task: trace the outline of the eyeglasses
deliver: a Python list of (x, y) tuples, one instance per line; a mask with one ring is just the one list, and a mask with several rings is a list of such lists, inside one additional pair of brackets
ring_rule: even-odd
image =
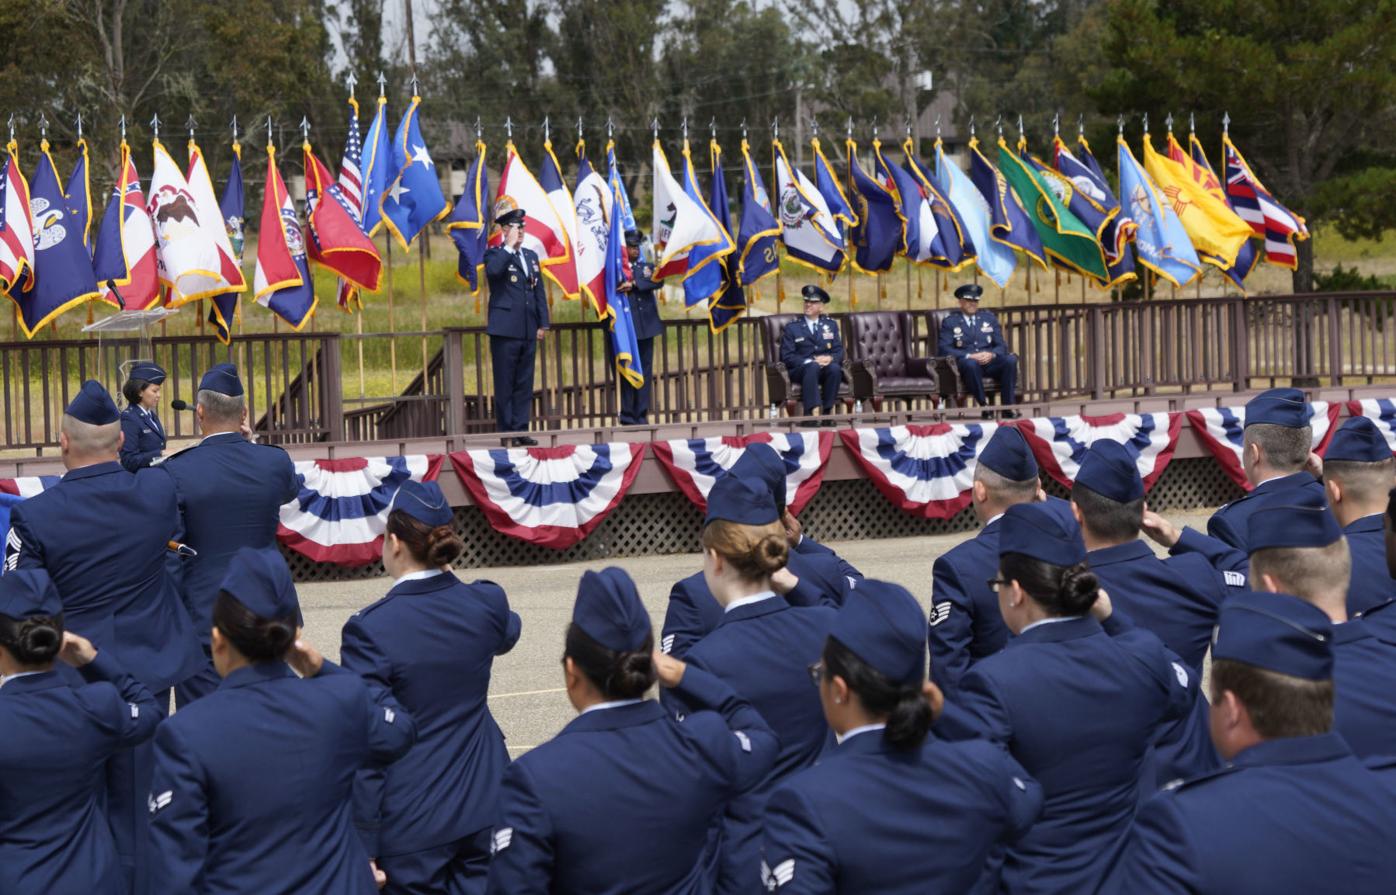
[(998, 577), (997, 577), (986, 580), (987, 585), (992, 592), (997, 594), (1002, 586), (1009, 584), (1009, 580)]
[(807, 669), (811, 679), (815, 687), (819, 687), (822, 683), (825, 672), (825, 667), (822, 661), (809, 665)]

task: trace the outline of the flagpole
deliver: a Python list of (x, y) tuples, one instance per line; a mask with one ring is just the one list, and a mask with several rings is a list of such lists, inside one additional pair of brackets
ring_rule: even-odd
[(392, 270), (392, 233), (387, 233), (385, 237), (386, 250), (385, 254), (387, 274), (386, 281), (390, 340), (389, 345), (390, 349), (391, 387), (393, 392), (397, 393), (396, 339), (394, 289), (394, 280)]
[[(777, 292), (776, 301), (778, 314), (782, 313), (782, 308), (785, 295), (785, 290), (783, 282), (783, 274), (778, 256), (777, 258), (776, 274)], [(776, 145), (779, 139), (779, 120), (777, 116), (772, 123), (772, 170), (776, 172), (777, 162)]]

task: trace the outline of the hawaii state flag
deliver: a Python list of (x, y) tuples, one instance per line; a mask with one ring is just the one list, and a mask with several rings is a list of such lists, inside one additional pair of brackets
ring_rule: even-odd
[(382, 260), (372, 240), (360, 229), (352, 208), (332, 174), (314, 154), (309, 142), (303, 142), (304, 169), (306, 174), (306, 204), (307, 228), (310, 238), (305, 245), (309, 260), (336, 273), (344, 281), (351, 283), (357, 288), (373, 292), (379, 288), (383, 270)]
[(267, 144), (268, 164), (260, 228), (255, 276), (255, 300), (275, 313), (299, 332), (314, 312), (316, 304), (313, 282), (309, 274), (305, 244), (296, 211), (276, 164), (274, 145)]
[(1228, 133), (1223, 132), (1223, 141), (1227, 196), (1234, 211), (1252, 227), (1253, 235), (1264, 238), (1265, 262), (1293, 270), (1297, 268), (1297, 250), (1294, 243), (1309, 237), (1304, 219), (1280, 204), (1256, 176), (1240, 152), (1231, 141)]
[(7, 148), (0, 174), (0, 286), (9, 294), (26, 276), (32, 280), (34, 265), (34, 226), (31, 214), (29, 186), (20, 168), (17, 156), (17, 145), (12, 140)]
[(550, 140), (545, 140), (545, 153), (540, 173), (540, 184), (546, 194), (561, 228), (560, 239), (567, 249), (569, 260), (552, 268), (555, 280), (562, 289), (565, 299), (574, 300), (580, 297), (579, 278), (576, 267), (576, 237), (578, 226), (573, 197), (567, 187)]
[(130, 147), (123, 141), (120, 150), (118, 180), (106, 207), (98, 234), (94, 256), (94, 271), (104, 302), (129, 310), (144, 310), (158, 305), (160, 289), (154, 231), (137, 171), (130, 154)]
[[(537, 255), (544, 274), (565, 290), (567, 280), (575, 281), (576, 276), (565, 230), (543, 187), (528, 169), (519, 155), (513, 141), (506, 143), (506, 160), (497, 190), (493, 217), (497, 220), (503, 213), (521, 208), (526, 214), (523, 246)], [(489, 237), (489, 246), (502, 245), (502, 230), (495, 225)], [(558, 274), (553, 268), (566, 266), (571, 271)]]
[(20, 309), (19, 324), (26, 337), (32, 339), (37, 331), (66, 311), (100, 295), (87, 248), (83, 242), (83, 232), (69, 209), (46, 140), (41, 143), (41, 155), (30, 196), (31, 217), (34, 229), (34, 272), (27, 289), (9, 293)]
[(578, 175), (573, 197), (577, 228), (574, 238), (577, 274), (580, 290), (591, 302), (599, 317), (606, 316), (608, 306), (605, 283), (606, 255), (614, 195), (612, 187), (602, 175), (593, 168), (586, 154), (584, 141), (579, 140), (576, 149), (578, 157)]
[(488, 183), (488, 174), (485, 166), (486, 144), (478, 140), (475, 145), (476, 157), (468, 170), (464, 190), (448, 219), (447, 230), (458, 250), (457, 278), (469, 287), (473, 296), (478, 296), (483, 274), (484, 255), (488, 241), (486, 222)]

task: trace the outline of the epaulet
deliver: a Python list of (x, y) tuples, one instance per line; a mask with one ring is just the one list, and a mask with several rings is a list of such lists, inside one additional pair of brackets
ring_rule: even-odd
[(1233, 773), (1241, 769), (1236, 766), (1230, 765), (1187, 779), (1180, 778), (1168, 782), (1161, 787), (1161, 792), (1174, 793), (1194, 788)]
[(350, 617), (363, 617), (377, 609), (387, 604), (392, 598), (390, 594), (382, 597), (365, 607), (357, 611)]

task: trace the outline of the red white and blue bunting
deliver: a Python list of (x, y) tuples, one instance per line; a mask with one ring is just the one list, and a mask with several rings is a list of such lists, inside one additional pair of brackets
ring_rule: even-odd
[(1137, 454), (1137, 467), (1147, 493), (1170, 462), (1176, 448), (1182, 421), (1181, 413), (1160, 413), (1054, 417), (1020, 421), (1018, 425), (1032, 448), (1040, 466), (1059, 483), (1068, 488), (1072, 485), (1087, 450), (1096, 440), (1105, 439), (1131, 446)]
[(620, 502), (637, 476), (644, 454), (645, 444), (620, 442), (597, 445), (567, 445), (545, 448), (477, 449), (449, 454), (455, 472), (493, 527), (504, 534), (553, 549), (566, 549), (588, 536)]
[(1388, 399), (1365, 399), (1346, 402), (1349, 416), (1365, 416), (1373, 422), (1385, 438), (1390, 449), (1396, 454), (1396, 401)]
[(849, 452), (875, 486), (886, 498), (905, 512), (931, 519), (944, 519), (954, 516), (969, 504), (977, 459), (997, 426), (994, 422), (987, 423), (915, 425), (841, 430), (839, 434)]
[(812, 433), (758, 433), (753, 435), (671, 440), (653, 443), (654, 452), (677, 487), (701, 510), (706, 510), (706, 497), (716, 480), (733, 465), (751, 443), (768, 443), (781, 455), (786, 469), (786, 503), (792, 514), (798, 514), (819, 489), (833, 442), (833, 432)]
[[(1253, 487), (1246, 478), (1242, 460), (1245, 407), (1223, 407), (1186, 411), (1190, 425), (1198, 435), (1230, 478), (1240, 487), (1249, 492)], [(1312, 417), (1313, 450), (1321, 455), (1325, 451), (1334, 431), (1341, 408), (1340, 404), (1323, 401), (1310, 402)]]
[(297, 498), (281, 507), (277, 539), (289, 549), (314, 561), (346, 566), (366, 565), (380, 559), (389, 506), (401, 484), (407, 480), (428, 481), (436, 479), (443, 463), (443, 454), (302, 461), (295, 464), (302, 481)]

